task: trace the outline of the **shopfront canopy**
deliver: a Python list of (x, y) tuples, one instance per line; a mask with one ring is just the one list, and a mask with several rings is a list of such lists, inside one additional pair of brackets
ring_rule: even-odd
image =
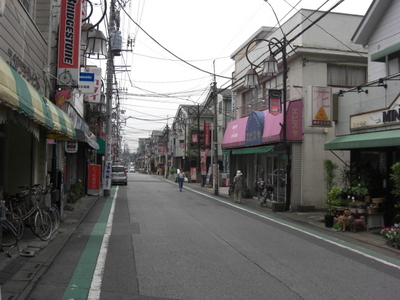
[(348, 150), (362, 148), (370, 148), (385, 147), (400, 146), (400, 130), (387, 130), (389, 131), (373, 132), (371, 133), (355, 134), (337, 137), (325, 143), (324, 148), (326, 150)]
[(54, 138), (72, 139), (76, 136), (74, 126), (67, 114), (60, 109), (42, 95), (29, 83), (0, 57), (0, 103), (5, 105), (14, 110), (22, 114), (48, 129), (48, 138)]
[(228, 123), (222, 142), (222, 147), (223, 149), (228, 148), (240, 147), (245, 145), (246, 132), (246, 128), (248, 117), (245, 117)]

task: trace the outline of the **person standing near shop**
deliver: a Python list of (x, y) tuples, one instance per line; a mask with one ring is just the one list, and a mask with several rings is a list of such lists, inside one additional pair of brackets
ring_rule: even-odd
[(177, 175), (179, 190), (182, 191), (184, 179), (185, 179), (185, 175), (183, 171), (180, 169), (177, 174)]
[(238, 169), (236, 176), (235, 176), (233, 181), (234, 185), (234, 202), (237, 203), (241, 203), (243, 190), (244, 188), (244, 180), (242, 172), (239, 170)]

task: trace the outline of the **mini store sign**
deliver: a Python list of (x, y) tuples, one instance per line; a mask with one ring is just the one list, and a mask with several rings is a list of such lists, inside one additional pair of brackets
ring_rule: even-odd
[(350, 116), (350, 130), (354, 131), (359, 130), (370, 128), (374, 128), (384, 126), (392, 125), (396, 125), (400, 124), (400, 93), (388, 108), (384, 109), (376, 110), (355, 115)]

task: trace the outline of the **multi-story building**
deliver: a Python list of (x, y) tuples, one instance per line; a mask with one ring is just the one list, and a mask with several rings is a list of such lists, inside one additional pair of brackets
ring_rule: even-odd
[[(232, 104), (235, 120), (228, 124), (222, 143), (225, 158), (230, 164), (230, 179), (240, 169), (244, 175), (250, 192), (254, 196), (256, 182), (261, 178), (274, 187), (272, 200), (285, 203), (284, 208), (288, 210), (299, 210), (321, 208), (326, 198), (325, 184), (323, 178), (323, 162), (326, 157), (341, 164), (349, 160), (348, 151), (343, 151), (333, 154), (324, 150), (324, 143), (333, 138), (335, 132), (333, 92), (346, 87), (358, 86), (365, 83), (367, 78), (367, 65), (366, 50), (358, 45), (351, 43), (352, 29), (356, 29), (362, 18), (361, 16), (301, 9), (279, 28), (263, 27), (252, 36), (231, 55), (235, 62)], [(279, 61), (279, 76), (262, 75), (259, 67), (270, 53)], [(260, 74), (258, 89), (249, 88), (244, 81), (246, 72), (251, 68)]]
[(390, 180), (391, 166), (400, 161), (400, 114), (399, 110), (400, 102), (400, 87), (398, 83), (400, 79), (400, 30), (398, 25), (400, 12), (400, 0), (392, 1), (374, 0), (363, 19), (352, 32), (352, 40), (356, 45), (364, 47), (368, 52), (368, 82), (352, 89), (343, 89), (338, 94), (338, 119), (335, 129), (336, 137), (325, 143), (325, 149), (337, 154), (346, 151), (350, 151), (353, 180), (349, 183), (354, 186), (361, 185), (367, 188), (369, 196), (379, 199), (379, 212), (376, 216), (368, 215), (369, 223), (376, 221), (379, 225), (383, 226), (382, 215), (384, 215), (384, 225), (393, 225), (395, 214), (395, 204), (397, 200), (392, 193), (394, 183)]
[[(85, 119), (86, 107), (83, 100), (89, 95), (84, 90), (85, 86), (79, 85), (79, 78), (85, 64), (83, 53), (85, 42), (81, 37), (81, 18), (83, 9), (80, 2), (74, 4), (74, 8), (69, 7), (68, 14), (62, 8), (67, 2), (62, 0), (59, 4), (53, 1), (40, 2), (34, 1), (2, 1), (0, 15), (0, 68), (0, 185), (6, 194), (15, 194), (20, 186), (51, 182), (60, 192), (60, 199), (63, 199), (71, 185), (81, 181), (85, 188), (88, 178), (87, 165), (96, 162), (95, 150), (99, 148), (96, 137), (91, 131)], [(65, 62), (70, 61), (76, 62), (75, 77), (66, 68), (62, 68), (59, 60), (61, 54), (56, 52), (62, 48), (63, 34), (70, 46), (64, 48)], [(74, 41), (69, 41), (65, 34), (66, 30), (58, 29), (59, 24), (67, 24), (60, 19), (72, 16), (71, 10), (74, 11), (74, 34)], [(65, 81), (70, 77), (70, 82)]]

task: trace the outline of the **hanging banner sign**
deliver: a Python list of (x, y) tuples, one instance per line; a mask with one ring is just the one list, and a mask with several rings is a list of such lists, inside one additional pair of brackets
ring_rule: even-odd
[(206, 146), (210, 146), (210, 123), (205, 122), (204, 125), (204, 145)]
[(88, 102), (93, 103), (101, 103), (101, 68), (97, 67), (88, 67), (88, 69), (87, 71), (94, 74), (94, 88), (92, 93), (88, 95)]
[(268, 108), (270, 113), (275, 116), (280, 114), (282, 112), (281, 108), (282, 96), (282, 91), (280, 90), (269, 90), (268, 99)]
[(193, 143), (197, 143), (198, 141), (198, 134), (192, 134), (192, 141)]
[(80, 67), (80, 51), (81, 31), (82, 1), (76, 0), (61, 0), (58, 48), (58, 65), (57, 78), (58, 78), (57, 85), (62, 86), (77, 87), (79, 79)]
[(180, 140), (179, 143), (180, 141), (180, 148), (183, 149), (185, 148), (185, 145), (184, 140)]

